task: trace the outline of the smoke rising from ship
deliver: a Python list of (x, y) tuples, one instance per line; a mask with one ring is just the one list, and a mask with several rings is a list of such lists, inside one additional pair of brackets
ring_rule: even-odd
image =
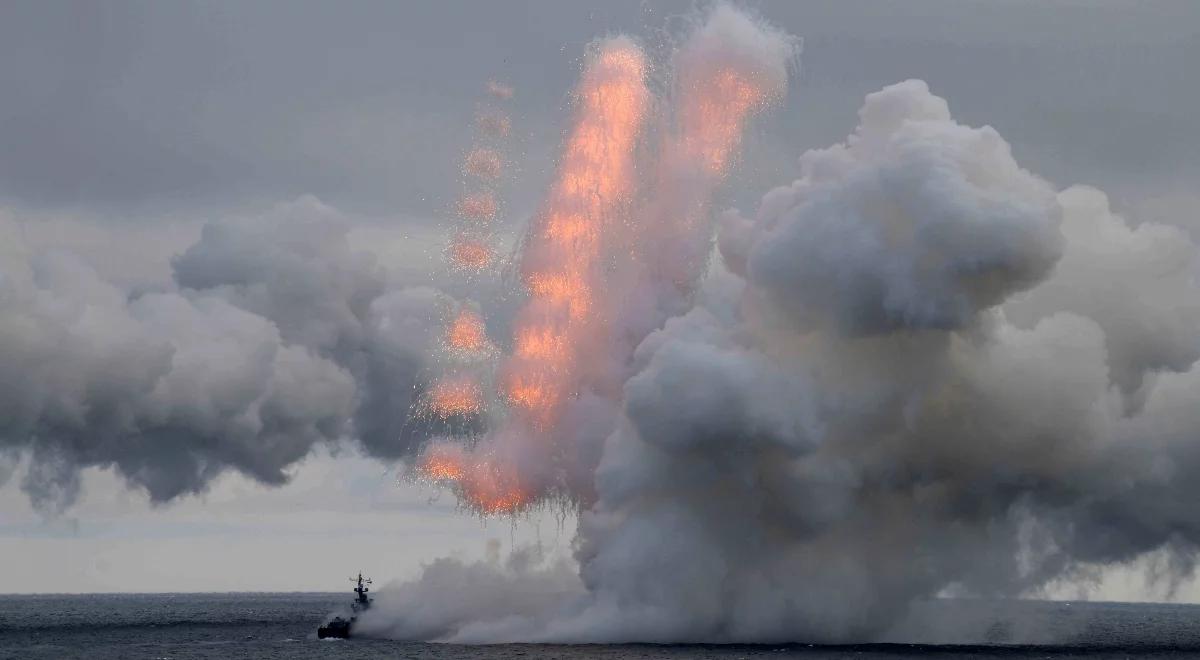
[[(273, 485), (318, 444), (354, 439), (375, 457), (410, 460), (415, 475), (454, 491), (470, 513), (501, 516), (563, 502), (579, 515), (574, 560), (543, 562), (531, 551), (477, 563), (442, 558), (409, 583), (383, 590), (359, 629), (374, 635), (453, 641), (858, 641), (880, 633), (914, 600), (940, 594), (1029, 595), (1055, 580), (1085, 577), (1098, 567), (1165, 552), (1174, 577), (1190, 574), (1200, 530), (1194, 472), (1200, 468), (1200, 315), (1195, 244), (1178, 228), (1119, 217), (1099, 190), (1078, 186), (1060, 190), (1020, 166), (996, 129), (962, 125), (923, 81), (904, 81), (868, 95), (846, 141), (800, 154), (801, 178), (767, 192), (752, 214), (719, 210), (720, 189), (756, 116), (784, 99), (797, 41), (755, 17), (721, 3), (699, 17), (665, 59), (625, 36), (597, 41), (584, 59), (557, 171), (519, 253), (519, 285), (526, 293), (509, 337), (489, 337), (481, 308), (426, 287), (396, 287), (370, 256), (349, 249), (344, 221), (312, 197), (279, 207), (261, 217), (214, 223), (173, 264), (172, 288), (152, 293), (121, 291), (71, 254), (27, 251), (14, 231), (0, 247), (0, 470), (18, 452), (31, 456), (22, 485), (39, 507), (61, 510), (77, 497), (81, 469), (108, 466), (159, 502), (203, 490), (216, 475), (232, 469)], [(508, 157), (489, 143), (466, 153), (462, 175), (485, 183), (453, 204), (460, 221), (447, 254), (460, 274), (490, 272), (499, 251), (484, 228), (504, 210), (496, 190)], [(480, 112), (476, 129), (491, 140), (510, 134), (506, 115)], [(487, 91), (499, 103), (515, 91), (495, 81)], [(472, 377), (500, 354), (497, 378)]]
[[(863, 640), (882, 633), (916, 599), (945, 594), (1028, 596), (1056, 579), (1082, 579), (1097, 567), (1164, 552), (1176, 577), (1190, 572), (1200, 531), (1189, 474), (1200, 466), (1197, 449), (1200, 339), (1196, 247), (1182, 230), (1150, 223), (1134, 226), (1112, 212), (1102, 192), (1081, 186), (1060, 191), (1019, 166), (996, 130), (961, 125), (922, 81), (909, 80), (866, 96), (855, 131), (842, 143), (800, 155), (802, 178), (766, 194), (754, 216), (720, 213), (719, 264), (709, 265), (712, 190), (736, 150), (747, 110), (782, 90), (751, 85), (787, 68), (787, 39), (736, 10), (718, 6), (674, 54), (673, 121), (652, 164), (659, 173), (615, 245), (637, 245), (636, 267), (605, 278), (605, 291), (619, 301), (606, 319), (606, 340), (539, 338), (538, 349), (559, 357), (585, 347), (612, 367), (554, 393), (571, 399), (556, 428), (502, 429), (484, 438), (490, 452), (541, 432), (559, 444), (550, 460), (525, 449), (487, 473), (540, 482), (551, 468), (565, 471), (554, 484), (580, 507), (573, 565), (542, 565), (528, 552), (477, 563), (440, 559), (415, 580), (385, 591), (363, 630), (392, 637), (467, 642), (538, 641), (758, 642)], [(472, 464), (474, 452), (440, 442), (433, 449), (437, 466)], [(470, 475), (453, 468), (442, 479), (470, 487)], [(705, 52), (699, 74), (687, 68), (689, 53)]]

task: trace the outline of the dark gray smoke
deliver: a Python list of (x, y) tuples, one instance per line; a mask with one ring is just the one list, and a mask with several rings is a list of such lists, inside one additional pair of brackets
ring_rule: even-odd
[(287, 481), (287, 468), (306, 456), (315, 444), (357, 438), (371, 454), (392, 458), (406, 454), (428, 429), (406, 421), (422, 386), (421, 375), (442, 315), (452, 302), (431, 288), (389, 288), (386, 275), (370, 255), (353, 252), (346, 241), (347, 226), (337, 213), (311, 198), (304, 198), (257, 217), (207, 224), (199, 241), (174, 260), (174, 285), (161, 292), (134, 294), (106, 282), (84, 261), (66, 252), (35, 253), (21, 245), (8, 245), (0, 258), (0, 366), (6, 376), (0, 387), (0, 452), (10, 459), (27, 452), (32, 460), (21, 484), (37, 507), (60, 510), (78, 497), (80, 470), (92, 466), (111, 467), (157, 502), (203, 490), (213, 477), (230, 468), (270, 485)]

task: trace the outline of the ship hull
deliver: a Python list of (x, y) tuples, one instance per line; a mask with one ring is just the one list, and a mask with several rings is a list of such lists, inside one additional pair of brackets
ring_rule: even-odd
[(345, 639), (350, 637), (351, 627), (353, 621), (348, 621), (338, 618), (324, 625), (320, 626), (317, 631), (318, 639), (325, 639), (330, 638)]

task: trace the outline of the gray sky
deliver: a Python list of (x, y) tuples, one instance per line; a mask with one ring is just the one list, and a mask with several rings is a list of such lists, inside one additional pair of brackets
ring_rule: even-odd
[[(564, 104), (586, 42), (597, 36), (627, 31), (654, 45), (693, 5), (689, 2), (306, 2), (74, 2), (9, 0), (0, 11), (0, 212), (19, 218), (31, 243), (73, 248), (115, 280), (146, 287), (167, 275), (167, 259), (194, 240), (202, 220), (244, 213), (309, 193), (356, 219), (354, 239), (403, 276), (419, 283), (440, 238), (443, 211), (459, 190), (459, 163), (484, 83), (494, 77), (514, 85), (515, 165), (508, 224), (515, 231), (538, 201), (565, 120)], [(1059, 185), (1088, 182), (1109, 192), (1119, 212), (1200, 230), (1200, 134), (1192, 126), (1200, 108), (1195, 66), (1200, 60), (1200, 2), (1063, 0), (762, 1), (751, 3), (764, 17), (804, 39), (801, 73), (784, 105), (756, 128), (724, 201), (749, 210), (762, 192), (794, 178), (796, 155), (845, 137), (864, 94), (907, 77), (924, 78), (964, 124), (991, 124), (1010, 142), (1019, 163)], [(0, 491), (0, 592), (121, 590), (336, 589), (358, 567), (384, 578), (407, 576), (422, 562), (449, 553), (479, 554), (487, 539), (540, 539), (564, 552), (570, 533), (549, 516), (534, 522), (481, 521), (455, 513), (447, 497), (397, 483), (383, 465), (364, 458), (317, 456), (302, 465), (293, 484), (274, 490), (228, 474), (205, 496), (156, 507), (103, 471), (89, 474), (81, 503), (64, 518), (46, 521), (30, 509), (13, 478)], [(1104, 588), (1116, 598), (1139, 595), (1118, 575)], [(1200, 601), (1200, 589), (1188, 588), (1182, 597)]]

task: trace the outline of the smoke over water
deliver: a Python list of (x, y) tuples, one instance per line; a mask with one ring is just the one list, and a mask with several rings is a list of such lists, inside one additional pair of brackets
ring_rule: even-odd
[(454, 302), (429, 287), (392, 287), (372, 256), (351, 250), (347, 241), (348, 225), (336, 211), (308, 197), (276, 207), (263, 215), (207, 224), (197, 242), (173, 260), (173, 285), (157, 292), (130, 293), (107, 281), (79, 257), (60, 251), (40, 252), (23, 244), (17, 224), (0, 216), (5, 241), (0, 256), (0, 363), (6, 376), (0, 388), (0, 455), (30, 457), (21, 484), (35, 505), (48, 512), (63, 510), (79, 497), (80, 471), (88, 467), (110, 467), (157, 503), (204, 490), (214, 477), (231, 469), (270, 485), (286, 483), (289, 469), (317, 445), (354, 437), (372, 455), (390, 459), (407, 455), (440, 427), (433, 423), (407, 419), (417, 397), (427, 386), (421, 378), (438, 337), (440, 319)]
[(489, 514), (565, 502), (579, 512), (574, 561), (545, 564), (528, 550), (478, 563), (439, 559), (413, 581), (386, 589), (360, 624), (368, 634), (460, 642), (863, 641), (880, 635), (917, 599), (944, 594), (1029, 595), (1058, 579), (1082, 579), (1097, 567), (1166, 552), (1175, 578), (1190, 573), (1200, 530), (1192, 472), (1200, 468), (1200, 382), (1196, 247), (1181, 230), (1154, 224), (1131, 225), (1111, 212), (1102, 192), (1078, 186), (1061, 191), (1019, 166), (995, 129), (962, 126), (922, 81), (904, 81), (866, 96), (855, 131), (842, 143), (800, 155), (802, 178), (765, 194), (756, 214), (714, 213), (712, 199), (754, 114), (783, 96), (795, 41), (729, 6), (717, 5), (672, 52), (666, 93), (648, 99), (646, 54), (622, 37), (596, 43), (585, 61), (557, 177), (523, 247), (520, 273), (529, 292), (500, 381), (509, 410), (480, 435), (440, 438), (415, 463), (418, 474), (454, 490), (467, 508)]
[[(921, 80), (904, 81), (866, 96), (856, 129), (842, 143), (800, 154), (801, 178), (766, 193), (752, 215), (713, 207), (756, 115), (783, 102), (799, 42), (741, 10), (719, 3), (698, 20), (661, 62), (627, 36), (599, 40), (585, 54), (556, 171), (514, 264), (524, 297), (507, 336), (490, 335), (484, 305), (451, 299), (430, 287), (395, 287), (372, 257), (349, 249), (344, 220), (311, 197), (280, 206), (261, 217), (208, 224), (198, 241), (174, 260), (171, 286), (151, 294), (125, 292), (70, 254), (28, 250), (0, 217), (0, 370), (0, 480), (10, 476), (15, 455), (29, 456), (22, 484), (36, 505), (53, 512), (74, 502), (85, 467), (110, 467), (157, 502), (204, 490), (213, 477), (231, 469), (275, 485), (318, 444), (353, 440), (375, 457), (407, 460), (413, 477), (451, 490), (470, 514), (515, 516), (544, 505), (566, 507), (579, 518), (573, 560), (547, 561), (531, 550), (478, 562), (438, 559), (413, 581), (385, 589), (357, 625), (364, 634), (438, 641), (674, 642), (865, 641), (888, 629), (914, 600), (943, 594), (1022, 595), (1156, 552), (1168, 557), (1172, 578), (1191, 574), (1200, 532), (1200, 375), (1200, 314), (1196, 245), (1177, 227), (1125, 221), (1092, 187), (1061, 190), (1020, 167), (995, 129), (963, 126)], [(493, 81), (462, 168), (466, 182), (447, 254), (456, 275), (483, 279), (499, 271), (492, 221), (502, 212), (511, 87)]]

